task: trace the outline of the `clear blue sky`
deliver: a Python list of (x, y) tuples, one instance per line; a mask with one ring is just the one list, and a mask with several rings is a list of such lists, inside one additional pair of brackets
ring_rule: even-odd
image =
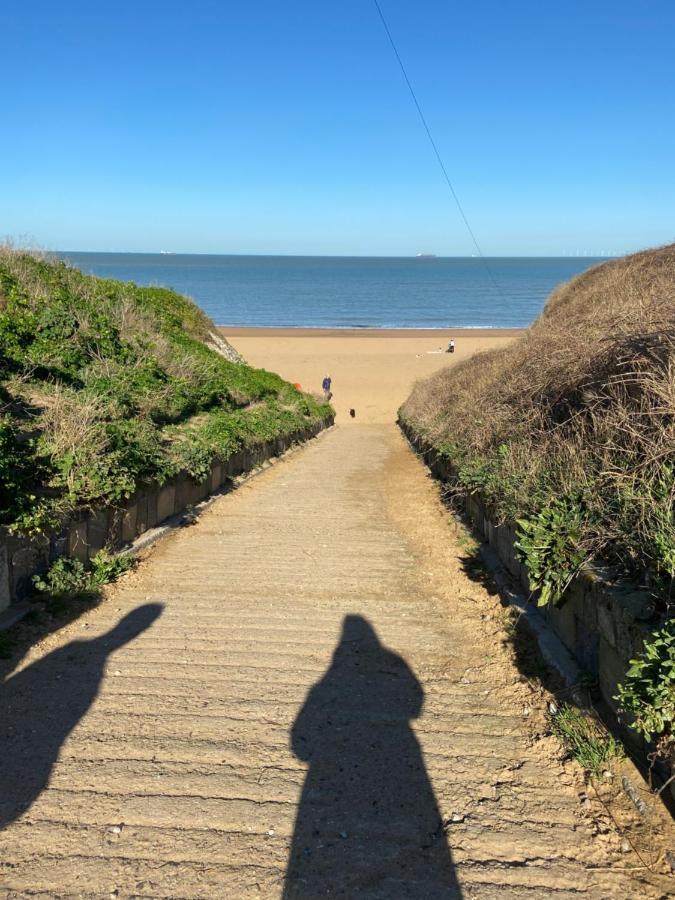
[[(7, 4), (2, 17), (0, 148), (0, 235), (27, 236), (45, 248), (97, 250), (170, 250), (191, 252), (409, 255), (421, 251), (447, 255), (470, 255), (472, 245), (439, 171), (371, 0), (180, 3), (170, 0), (30, 2)], [(565, 3), (428, 0), (380, 0), (466, 214), (486, 254), (564, 254), (580, 250), (621, 252), (675, 240), (675, 4), (670, 0), (569, 0)]]

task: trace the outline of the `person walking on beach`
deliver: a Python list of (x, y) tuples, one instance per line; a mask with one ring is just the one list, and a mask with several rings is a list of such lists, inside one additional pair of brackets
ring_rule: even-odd
[(325, 402), (329, 402), (332, 396), (331, 390), (332, 380), (330, 376), (326, 375), (323, 380), (322, 384), (322, 388), (324, 395)]

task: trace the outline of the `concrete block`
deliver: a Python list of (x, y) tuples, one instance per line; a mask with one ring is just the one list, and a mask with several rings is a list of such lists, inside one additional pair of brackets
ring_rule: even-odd
[(46, 572), (49, 566), (49, 538), (43, 537), (24, 541), (11, 552), (9, 563), (10, 573), (10, 589), (13, 599), (21, 599), (32, 593), (33, 589), (32, 576)]
[(210, 486), (210, 478), (209, 478), (195, 484), (197, 502), (198, 502), (206, 498), (211, 493)]
[(89, 559), (93, 558), (102, 548), (106, 546), (109, 536), (109, 511), (105, 509), (93, 512), (89, 518), (87, 528), (88, 552)]
[(49, 558), (50, 564), (68, 554), (69, 538), (69, 532), (65, 532), (56, 535), (52, 535), (50, 539)]
[(549, 607), (547, 616), (554, 630), (570, 652), (575, 653), (577, 642), (577, 622), (573, 607), (569, 603), (565, 603), (557, 607), (553, 606)]
[(155, 487), (148, 487), (146, 495), (146, 520), (147, 524), (145, 528), (149, 529), (155, 527), (159, 521), (158, 508), (159, 488)]
[(112, 549), (118, 549), (123, 545), (122, 534), (122, 525), (126, 510), (130, 504), (129, 500), (126, 507), (111, 507), (108, 511), (108, 531), (107, 535), (106, 546)]
[(597, 612), (598, 597), (594, 583), (590, 581), (582, 574), (574, 579), (566, 591), (567, 602), (573, 604), (577, 616), (587, 629), (591, 631), (598, 631)]
[(222, 473), (222, 467), (220, 463), (214, 463), (211, 470), (209, 482), (209, 492), (212, 493), (216, 491), (221, 485)]
[(188, 506), (193, 505), (194, 499), (194, 483), (186, 476), (182, 475), (177, 478), (175, 488), (174, 508), (175, 512), (179, 512), (185, 510)]
[(133, 503), (123, 510), (121, 522), (121, 542), (124, 544), (133, 542), (137, 533), (136, 529), (138, 520), (138, 503)]
[(588, 628), (585, 623), (576, 616), (576, 627), (575, 632), (576, 638), (573, 652), (582, 668), (595, 677), (599, 677), (599, 646), (602, 639), (597, 630)]
[(228, 463), (228, 473), (231, 477), (235, 477), (242, 473), (244, 470), (246, 455), (244, 450), (240, 449), (229, 458)]
[(601, 695), (611, 708), (616, 712), (617, 704), (613, 697), (617, 692), (618, 686), (623, 680), (628, 667), (628, 661), (622, 658), (617, 652), (605, 639), (600, 637), (598, 655), (598, 677)]
[(88, 546), (87, 521), (84, 519), (71, 525), (69, 529), (68, 538), (68, 556), (78, 559), (85, 564), (88, 560)]
[(0, 543), (0, 613), (10, 605), (11, 599), (8, 560), (8, 554), (6, 545)]
[(616, 627), (617, 623), (615, 617), (617, 610), (611, 607), (611, 598), (602, 597), (597, 598), (597, 606), (596, 610), (598, 630), (604, 639), (613, 647), (617, 649)]
[(136, 504), (136, 536), (140, 535), (148, 529), (148, 493), (146, 489), (142, 489), (137, 492), (135, 506)]
[[(161, 522), (173, 515), (176, 509), (176, 484), (169, 483), (160, 488), (156, 503), (156, 521)], [(156, 522), (151, 525), (147, 527), (153, 527)]]

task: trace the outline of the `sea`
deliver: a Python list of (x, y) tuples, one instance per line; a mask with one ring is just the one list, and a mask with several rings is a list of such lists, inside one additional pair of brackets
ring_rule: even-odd
[(604, 259), (585, 257), (510, 257), (496, 258), (424, 257), (347, 257), (65, 252), (55, 253), (87, 273), (145, 285), (169, 287), (192, 298), (218, 325), (335, 328), (524, 328), (536, 318), (553, 288)]

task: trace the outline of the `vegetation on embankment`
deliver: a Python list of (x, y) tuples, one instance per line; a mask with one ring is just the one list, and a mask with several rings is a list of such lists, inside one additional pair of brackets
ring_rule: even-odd
[(116, 503), (130, 496), (141, 481), (163, 482), (183, 470), (199, 480), (205, 477), (214, 458), (225, 460), (241, 448), (286, 435), (331, 416), (331, 408), (302, 393), (276, 375), (245, 365), (219, 336), (211, 321), (190, 300), (170, 290), (89, 277), (61, 262), (2, 247), (0, 251), (0, 524), (28, 532), (50, 528), (76, 507)]
[[(517, 341), (502, 349), (478, 355), (417, 384), (399, 413), (402, 421), (449, 460), (455, 475), (451, 488), (459, 493), (480, 493), (497, 519), (518, 521), (519, 551), (541, 602), (561, 602), (571, 578), (587, 560), (602, 560), (652, 590), (656, 609), (671, 623), (675, 556), (675, 244), (603, 264), (573, 279), (552, 293), (541, 316)], [(637, 661), (620, 701), (645, 722), (644, 705), (666, 704), (662, 730), (669, 730), (675, 717), (675, 660), (668, 642), (662, 641), (649, 667)], [(649, 693), (658, 680), (662, 686), (657, 702)], [(647, 670), (652, 673), (646, 686), (638, 682)]]

